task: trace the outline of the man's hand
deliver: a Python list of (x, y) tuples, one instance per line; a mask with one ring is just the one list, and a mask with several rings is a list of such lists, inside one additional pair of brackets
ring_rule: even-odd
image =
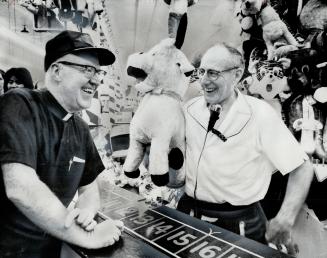
[(81, 227), (85, 230), (87, 231), (91, 231), (94, 230), (94, 229), (97, 224), (97, 222), (93, 219), (94, 217), (94, 212), (91, 211), (87, 209), (83, 209), (75, 208), (69, 212), (65, 220), (65, 227), (68, 228), (71, 226), (74, 221)]
[(96, 249), (106, 247), (112, 245), (119, 240), (121, 234), (124, 227), (123, 222), (118, 220), (107, 219), (107, 220), (96, 225), (93, 231), (88, 234), (93, 234), (92, 239), (89, 244), (88, 248), (91, 249)]
[(267, 242), (276, 246), (279, 251), (285, 252), (291, 255), (296, 255), (299, 251), (297, 245), (292, 242), (291, 235), (291, 231), (293, 224), (287, 221), (284, 221), (277, 217), (275, 217), (267, 223), (267, 228), (265, 237), (266, 237)]

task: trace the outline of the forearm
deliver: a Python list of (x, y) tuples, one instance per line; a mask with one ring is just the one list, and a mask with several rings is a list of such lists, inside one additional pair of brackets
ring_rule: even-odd
[(25, 192), (26, 199), (23, 197), (12, 200), (16, 207), (35, 224), (42, 229), (57, 238), (70, 243), (88, 248), (92, 235), (84, 230), (80, 227), (74, 223), (67, 229), (64, 224), (65, 220), (68, 213), (66, 208), (48, 188), (42, 183), (38, 185), (38, 191), (33, 193), (34, 192)]
[(290, 173), (289, 176), (286, 192), (281, 208), (276, 217), (278, 217), (285, 221), (289, 221), (292, 226), (295, 222), (296, 217), (303, 204), (304, 203), (310, 187), (313, 175), (313, 169), (311, 163), (307, 161), (295, 170)]
[(89, 209), (89, 210), (94, 212), (94, 216), (96, 213), (100, 208), (100, 197), (98, 185), (95, 179), (91, 184), (82, 187), (78, 190), (79, 196), (75, 206), (77, 208), (83, 209), (84, 208)]
[(42, 181), (40, 181), (33, 169), (21, 164), (16, 163), (2, 165), (3, 174), (7, 197), (18, 209), (36, 225), (42, 229), (55, 237), (73, 244), (89, 248), (91, 247), (93, 234), (85, 231), (77, 225), (73, 224), (70, 228), (65, 228), (65, 219), (68, 213), (67, 209)]

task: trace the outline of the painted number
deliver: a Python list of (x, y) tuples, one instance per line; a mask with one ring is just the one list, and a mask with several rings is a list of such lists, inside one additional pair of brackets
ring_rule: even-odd
[(164, 234), (169, 231), (169, 230), (173, 228), (173, 226), (171, 225), (161, 225), (165, 223), (164, 221), (161, 222), (154, 225), (153, 226), (155, 229), (156, 230), (154, 234), (156, 235), (163, 234)]
[(151, 222), (153, 219), (154, 221), (154, 217), (150, 215), (144, 215), (146, 216), (139, 218), (141, 217), (137, 217), (133, 219), (130, 220), (133, 222), (133, 223), (141, 225), (144, 224)]
[[(176, 245), (183, 246), (189, 244), (191, 238), (192, 240), (197, 239), (197, 237), (190, 234), (188, 234), (182, 235), (186, 232), (185, 231), (181, 231), (167, 238), (168, 242), (169, 241), (173, 239), (173, 243)], [(179, 237), (180, 238), (176, 239), (175, 238)]]
[(212, 258), (216, 256), (222, 249), (220, 247), (216, 246), (205, 246), (209, 243), (206, 241), (191, 249), (190, 252), (193, 253), (199, 251), (199, 256), (203, 258)]

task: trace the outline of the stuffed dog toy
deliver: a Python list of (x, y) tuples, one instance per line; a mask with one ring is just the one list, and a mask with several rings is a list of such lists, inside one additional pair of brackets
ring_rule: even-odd
[(177, 170), (183, 167), (185, 147), (184, 117), (182, 109), (182, 98), (187, 89), (189, 82), (189, 77), (193, 72), (194, 68), (180, 49), (181, 45), (180, 42), (184, 40), (186, 24), (182, 24), (186, 21), (183, 17), (179, 28), (176, 40), (169, 38), (163, 40), (145, 53), (136, 53), (129, 56), (127, 64), (127, 73), (131, 76), (138, 78), (141, 82), (136, 85), (137, 89), (145, 94), (138, 107), (130, 125), (130, 144), (124, 165), (124, 169), (126, 176), (134, 178), (138, 177), (140, 173), (138, 168), (143, 159), (146, 145), (151, 144), (149, 158), (149, 170), (153, 183), (159, 186), (165, 185), (169, 182), (172, 185), (176, 186), (184, 180), (185, 174), (177, 172), (173, 175), (169, 175), (169, 166)]
[(257, 24), (261, 25), (262, 29), (262, 34), (267, 50), (268, 54), (267, 59), (271, 60), (275, 58), (277, 59), (285, 55), (290, 51), (298, 49), (299, 44), (292, 34), (291, 34), (286, 25), (280, 18), (274, 8), (267, 3), (267, 0), (242, 0), (241, 9), (241, 26), (244, 31), (244, 27), (248, 30), (252, 25), (248, 18), (256, 19)]

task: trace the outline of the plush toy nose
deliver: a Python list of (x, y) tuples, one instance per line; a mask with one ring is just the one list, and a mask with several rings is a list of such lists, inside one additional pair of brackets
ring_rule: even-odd
[(247, 0), (245, 3), (245, 7), (248, 8), (252, 7), (251, 6), (251, 2), (250, 4)]

